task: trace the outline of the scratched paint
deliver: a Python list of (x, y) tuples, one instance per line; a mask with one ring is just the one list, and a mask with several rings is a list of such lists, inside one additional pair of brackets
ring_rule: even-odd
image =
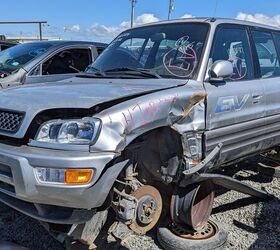
[(165, 105), (170, 105), (177, 100), (178, 96), (177, 94), (169, 96), (168, 96), (161, 98), (160, 98), (153, 100), (148, 100), (147, 102), (143, 103), (138, 103), (135, 105), (122, 112), (123, 117), (126, 124), (128, 126), (127, 131), (128, 132), (132, 130), (138, 126), (142, 126), (156, 119), (160, 112), (162, 107), (160, 106)]
[(205, 107), (204, 103), (206, 95), (202, 87), (191, 88), (183, 85), (182, 87), (172, 88), (168, 90), (160, 91), (142, 96), (123, 102), (105, 110), (95, 116), (102, 120), (102, 128), (98, 139), (95, 144), (91, 146), (91, 151), (111, 151), (120, 152), (131, 142), (140, 135), (153, 129), (165, 126), (168, 126), (182, 134), (190, 132), (201, 131), (205, 128)]

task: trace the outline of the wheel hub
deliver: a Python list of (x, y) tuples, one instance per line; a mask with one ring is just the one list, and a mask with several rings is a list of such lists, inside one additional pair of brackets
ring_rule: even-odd
[(137, 209), (137, 220), (141, 223), (145, 225), (151, 223), (155, 216), (157, 211), (157, 204), (153, 197), (149, 196), (142, 196), (144, 197), (140, 198)]
[(136, 219), (129, 225), (130, 229), (139, 234), (144, 234), (150, 230), (155, 226), (158, 221), (161, 214), (162, 208), (162, 199), (160, 194), (158, 190), (152, 186), (146, 185), (137, 189), (132, 195), (133, 196), (138, 200), (138, 203), (136, 211)]
[(170, 207), (171, 216), (172, 220), (175, 224), (184, 226), (188, 226), (195, 230), (199, 230), (205, 226), (209, 218), (212, 211), (214, 196), (214, 184), (210, 181), (204, 181), (199, 184), (191, 185), (188, 187), (182, 188), (178, 188), (176, 192), (172, 197)]

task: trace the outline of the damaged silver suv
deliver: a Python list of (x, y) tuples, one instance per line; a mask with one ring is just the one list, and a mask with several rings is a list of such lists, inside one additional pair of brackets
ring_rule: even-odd
[[(112, 237), (121, 238), (125, 231), (143, 234), (158, 226), (158, 239), (165, 249), (188, 249), (192, 247), (211, 249), (222, 246), (226, 240), (226, 234), (223, 228), (209, 218), (212, 210), (215, 184), (264, 199), (271, 197), (267, 192), (251, 187), (232, 178), (212, 172), (217, 168), (242, 160), (247, 157), (267, 150), (280, 144), (280, 105), (278, 89), (280, 73), (279, 59), (280, 53), (280, 31), (270, 27), (235, 20), (217, 19), (185, 19), (166, 22), (155, 23), (131, 29), (121, 33), (86, 71), (74, 78), (56, 83), (26, 85), (1, 91), (0, 110), (0, 201), (17, 210), (40, 221), (59, 239), (70, 238), (92, 246), (101, 230), (106, 228)], [(102, 226), (112, 222), (110, 229)], [(109, 210), (113, 215), (107, 220)]]

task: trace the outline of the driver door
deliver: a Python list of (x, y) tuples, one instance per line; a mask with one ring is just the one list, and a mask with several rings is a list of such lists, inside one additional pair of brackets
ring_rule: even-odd
[(210, 57), (210, 64), (219, 60), (228, 60), (233, 63), (234, 72), (231, 77), (222, 82), (204, 82), (207, 93), (206, 129), (205, 138), (206, 151), (210, 152), (219, 142), (223, 143), (221, 158), (223, 162), (231, 161), (262, 149), (262, 142), (258, 135), (256, 128), (265, 125), (265, 106), (264, 87), (262, 81), (254, 79), (254, 67), (247, 28), (245, 26), (233, 25), (223, 25), (217, 28)]

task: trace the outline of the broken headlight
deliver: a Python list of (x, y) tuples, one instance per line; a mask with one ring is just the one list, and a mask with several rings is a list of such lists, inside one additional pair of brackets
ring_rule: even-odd
[(96, 118), (87, 117), (82, 119), (72, 120), (52, 120), (44, 123), (40, 128), (36, 136), (35, 140), (42, 142), (56, 143), (73, 144), (89, 144), (93, 143), (96, 139), (101, 126), (101, 121)]

